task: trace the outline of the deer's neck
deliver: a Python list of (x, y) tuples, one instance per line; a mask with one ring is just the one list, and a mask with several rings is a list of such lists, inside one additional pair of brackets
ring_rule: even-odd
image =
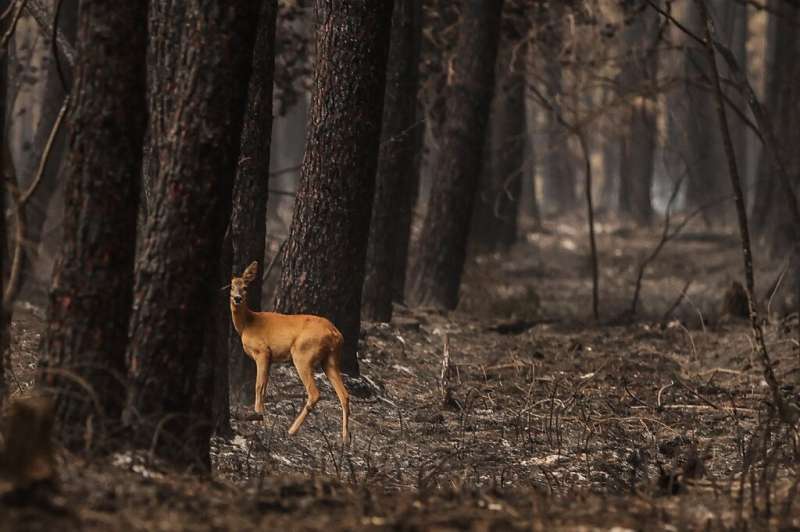
[(234, 327), (237, 333), (241, 336), (243, 330), (251, 320), (253, 315), (253, 312), (249, 310), (246, 303), (244, 302), (238, 306), (231, 303), (231, 314)]

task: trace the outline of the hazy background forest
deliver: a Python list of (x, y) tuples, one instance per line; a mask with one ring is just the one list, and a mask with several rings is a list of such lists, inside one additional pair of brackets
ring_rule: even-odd
[[(800, 348), (800, 211), (798, 207), (800, 95), (800, 4), (795, 0), (303, 0), (103, 2), (96, 0), (0, 0), (3, 201), (0, 390), (0, 530), (29, 529), (414, 529), (792, 530), (800, 526), (798, 452)], [(277, 330), (267, 339), (265, 372), (240, 337), (233, 287), (250, 280), (243, 309), (327, 317), (343, 335), (341, 366), (350, 398), (350, 434), (341, 442), (341, 395), (316, 368), (321, 400), (315, 405), (300, 364), (269, 364)], [(296, 436), (286, 432), (297, 415), (309, 417)], [(253, 411), (261, 385), (267, 389), (263, 412)]]

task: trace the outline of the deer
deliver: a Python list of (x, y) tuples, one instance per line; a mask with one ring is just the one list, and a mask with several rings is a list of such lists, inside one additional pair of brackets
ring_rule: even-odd
[(343, 336), (330, 320), (319, 316), (307, 314), (283, 314), (275, 312), (256, 312), (249, 309), (246, 302), (247, 288), (257, 278), (259, 264), (255, 260), (244, 271), (240, 277), (233, 276), (230, 286), (230, 304), (233, 326), (241, 338), (244, 351), (256, 363), (255, 401), (254, 408), (256, 413), (263, 414), (270, 369), (272, 362), (292, 362), (307, 392), (307, 402), (287, 432), (290, 436), (296, 434), (319, 400), (320, 393), (314, 379), (314, 368), (320, 365), (334, 390), (342, 407), (342, 439), (345, 443), (348, 438), (349, 408), (349, 393), (344, 384), (340, 368)]

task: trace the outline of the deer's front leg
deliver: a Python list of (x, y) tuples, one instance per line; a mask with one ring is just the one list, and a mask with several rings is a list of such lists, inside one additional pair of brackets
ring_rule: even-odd
[(255, 412), (259, 413), (263, 413), (264, 409), (264, 400), (266, 396), (266, 392), (269, 379), (269, 374), (271, 359), (269, 351), (253, 351), (252, 355), (255, 361), (257, 367), (257, 371), (255, 387)]

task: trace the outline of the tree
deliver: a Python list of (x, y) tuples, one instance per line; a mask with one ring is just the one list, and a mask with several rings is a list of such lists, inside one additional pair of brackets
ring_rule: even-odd
[(523, 177), (527, 172), (525, 157), (526, 144), (528, 144), (525, 108), (525, 93), (526, 85), (523, 66), (518, 58), (515, 65), (512, 44), (508, 37), (501, 47), (497, 64), (496, 85), (490, 122), (486, 136), (488, 145), (488, 160), (485, 156), (481, 182), (475, 206), (472, 225), (473, 241), (482, 251), (506, 250), (516, 242), (519, 203)]
[(155, 452), (173, 463), (208, 469), (214, 363), (206, 346), (214, 344), (206, 334), (213, 323), (215, 295), (221, 290), (217, 283), (219, 253), (228, 219), (259, 9), (258, 3), (187, 0), (150, 3), (148, 63), (151, 156), (159, 163), (152, 166), (152, 202), (135, 266), (134, 305), (130, 329), (131, 341), (128, 351), (133, 379), (125, 419), (133, 428), (136, 440), (149, 446), (156, 440)]
[[(60, 128), (51, 147), (42, 178), (26, 206), (25, 223), (25, 240), (23, 262), (19, 269), (20, 277), (17, 281), (18, 289), (36, 289), (35, 283), (30, 283), (39, 254), (45, 247), (43, 240), (43, 230), (52, 201), (61, 200), (59, 173), (63, 160), (67, 135), (66, 128)], [(57, 119), (65, 97), (63, 82), (57, 69), (54, 55), (49, 55), (43, 73), (45, 77), (38, 121), (31, 146), (32, 157), (27, 157), (19, 172), (19, 185), (23, 188), (28, 188), (35, 177), (40, 160)], [(54, 7), (60, 2), (58, 21), (60, 30), (71, 44), (75, 41), (78, 15), (78, 0), (60, 0), (51, 2)], [(68, 85), (72, 82), (72, 76), (62, 51), (59, 47), (63, 74)]]
[[(7, 394), (5, 375), (6, 360), (5, 355), (8, 338), (8, 311), (0, 300), (0, 407), (2, 407)], [(6, 124), (7, 71), (7, 51), (0, 49), (0, 124)], [(4, 284), (4, 269), (6, 264), (7, 242), (6, 217), (0, 215), (0, 294), (3, 294)], [(7, 140), (4, 127), (0, 132), (0, 175), (5, 179), (9, 178), (6, 167), (11, 164)], [(0, 212), (5, 213), (5, 186), (0, 186)], [(11, 0), (0, 0), (0, 11), (5, 12)], [(4, 33), (9, 30), (0, 24)]]
[[(711, 70), (708, 58), (704, 50), (691, 43), (687, 43), (684, 54), (684, 66), (687, 83), (685, 96), (688, 102), (688, 113), (684, 127), (686, 131), (686, 145), (684, 151), (688, 167), (688, 175), (686, 193), (686, 201), (689, 208), (704, 207), (703, 216), (707, 224), (726, 222), (732, 206), (719, 200), (726, 190), (723, 170), (725, 163), (720, 134), (716, 128), (709, 128), (708, 124), (713, 122), (715, 118), (712, 93), (708, 89), (710, 82), (708, 77)], [(696, 33), (702, 33), (702, 23), (698, 10), (689, 8), (687, 26)]]
[[(544, 157), (543, 206), (560, 213), (572, 208), (577, 204), (576, 177), (577, 173), (572, 167), (571, 161), (572, 157), (568, 143), (569, 135), (551, 111), (547, 116), (547, 133)], [(547, 8), (545, 3), (539, 6), (540, 13), (537, 18), (538, 25), (542, 28), (539, 43), (544, 61), (544, 68), (547, 101), (562, 101), (565, 97), (565, 90), (563, 84), (561, 59), (560, 55), (564, 47), (564, 6), (557, 2), (552, 8)]]
[[(248, 265), (255, 260), (259, 262), (259, 279), (261, 278), (265, 252), (266, 222), (269, 176), (272, 121), (273, 79), (275, 60), (275, 34), (277, 7), (277, 0), (263, 0), (253, 57), (252, 72), (249, 84), (248, 99), (243, 126), (238, 168), (233, 190), (232, 210), (230, 223), (231, 263), (224, 272), (227, 278), (223, 284), (228, 284), (232, 275), (240, 275)], [(241, 402), (250, 402), (255, 381), (255, 366), (244, 354), (239, 336), (231, 329), (230, 310), (226, 293), (222, 310), (225, 335), (230, 349), (224, 351), (232, 356), (233, 378), (233, 388)], [(256, 312), (261, 310), (261, 291), (259, 282), (258, 289), (249, 290), (247, 306)]]
[(657, 72), (658, 62), (657, 51), (660, 40), (659, 18), (657, 13), (644, 4), (628, 4), (625, 14), (628, 18), (623, 38), (628, 55), (619, 77), (621, 94), (629, 99), (629, 104), (624, 111), (624, 132), (620, 137), (619, 179), (618, 202), (620, 212), (641, 224), (650, 224), (653, 215), (652, 190), (658, 131), (657, 124)]
[(111, 5), (105, 2), (86, 0), (81, 5), (75, 85), (70, 119), (71, 127), (64, 175), (66, 179), (64, 233), (61, 254), (53, 273), (45, 347), (50, 367), (44, 376), (47, 384), (58, 389), (57, 416), (60, 422), (62, 441), (71, 448), (79, 448), (85, 444), (83, 430), (91, 419), (94, 433), (101, 435), (118, 421), (125, 399), (125, 354), (131, 301), (139, 182), (146, 111), (144, 86), (146, 5), (138, 2)]
[(418, 142), (421, 126), (417, 119), (417, 100), (421, 29), (421, 3), (415, 0), (396, 0), (394, 8), (383, 113), (381, 141), (364, 281), (362, 313), (365, 319), (388, 322), (392, 317), (392, 302), (398, 295), (391, 289), (394, 279), (405, 275), (404, 259), (396, 250), (401, 247), (407, 248), (410, 229), (413, 187), (418, 178)]
[(316, 41), (316, 61), (304, 159), (276, 302), (277, 310), (287, 313), (310, 313), (327, 317), (339, 328), (344, 337), (342, 370), (351, 375), (358, 374), (356, 351), (360, 327), (360, 313), (365, 261), (380, 137), (392, 8), (391, 0), (316, 0), (315, 11), (319, 24)]
[[(800, 93), (798, 82), (800, 78), (800, 67), (795, 59), (800, 48), (800, 42), (796, 30), (800, 17), (796, 9), (784, 8), (779, 14), (770, 19), (770, 32), (774, 32), (774, 41), (768, 49), (768, 62), (766, 96), (766, 106), (775, 128), (776, 135), (780, 143), (777, 147), (786, 163), (788, 176), (794, 176), (796, 186), (800, 167), (800, 157), (794, 148), (800, 140), (796, 125), (800, 115), (796, 103)], [(774, 170), (772, 155), (763, 149), (759, 163), (753, 209), (753, 220), (754, 232), (768, 243), (773, 257), (780, 258), (794, 243), (798, 229), (792, 227), (792, 221), (780, 181)]]
[(409, 296), (411, 303), (419, 305), (428, 304), (454, 310), (457, 304), (459, 288), (464, 265), (469, 230), (477, 184), (482, 162), (481, 157), (494, 85), (495, 64), (497, 55), (502, 0), (465, 0), (453, 68), (452, 83), (447, 101), (440, 153), (430, 194), (429, 204), (409, 278)]

